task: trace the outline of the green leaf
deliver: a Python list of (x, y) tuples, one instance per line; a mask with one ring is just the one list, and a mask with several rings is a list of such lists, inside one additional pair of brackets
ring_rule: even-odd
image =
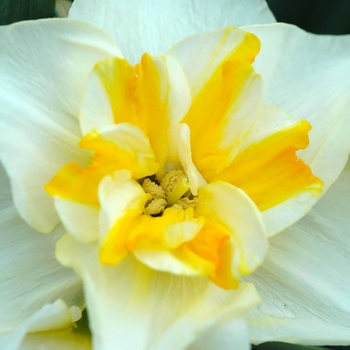
[(33, 19), (45, 18), (54, 16), (55, 4), (55, 0), (0, 0), (0, 25), (9, 24), (19, 21)]

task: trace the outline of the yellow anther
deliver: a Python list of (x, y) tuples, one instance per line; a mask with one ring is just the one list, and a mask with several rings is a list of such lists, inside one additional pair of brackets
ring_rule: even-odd
[(152, 198), (160, 198), (165, 199), (166, 197), (165, 193), (162, 187), (151, 181), (151, 180), (147, 178), (143, 181), (142, 186), (145, 192), (150, 194), (154, 197)]
[(173, 170), (169, 172), (168, 172), (161, 181), (161, 185), (164, 190), (166, 195), (169, 196), (175, 189), (181, 181), (183, 179), (187, 179), (186, 176), (182, 170)]
[(167, 205), (167, 201), (165, 199), (159, 198), (154, 198), (144, 209), (144, 214), (151, 215), (156, 215), (162, 213), (165, 209)]
[(178, 206), (184, 209), (191, 208), (195, 208), (198, 203), (198, 199), (199, 198), (195, 197), (192, 199), (191, 199), (187, 197), (183, 197), (178, 200), (174, 206)]

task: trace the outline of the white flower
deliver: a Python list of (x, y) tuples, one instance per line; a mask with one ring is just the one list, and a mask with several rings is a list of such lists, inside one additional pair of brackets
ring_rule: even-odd
[[(262, 1), (225, 1), (220, 7), (213, 1), (197, 2), (148, 2), (145, 8), (137, 1), (76, 1), (69, 17), (91, 22), (107, 30), (110, 34), (88, 23), (71, 20), (51, 20), (19, 24), (0, 30), (0, 44), (4, 51), (0, 58), (1, 82), (1, 124), (4, 131), (0, 138), (0, 155), (10, 177), (15, 204), (22, 217), (39, 232), (50, 232), (59, 221), (52, 202), (43, 189), (58, 170), (70, 162), (86, 165), (88, 157), (76, 146), (81, 136), (77, 119), (93, 64), (110, 57), (121, 57), (121, 53), (134, 64), (145, 51), (155, 54), (162, 54), (183, 37), (224, 26), (272, 22), (273, 18)], [(181, 277), (155, 273), (129, 257), (115, 267), (102, 266), (98, 261), (98, 246), (94, 243), (82, 244), (66, 235), (58, 245), (58, 257), (62, 263), (72, 266), (83, 278), (96, 349), (121, 347), (184, 348), (196, 340), (199, 349), (206, 345), (223, 348), (226, 337), (242, 349), (248, 346), (247, 337), (240, 320), (233, 319), (256, 305), (257, 295), (251, 285), (243, 283), (236, 291), (223, 291), (211, 284), (199, 282), (195, 277), (185, 277), (187, 289), (179, 288)], [(302, 32), (293, 26), (275, 25), (245, 27), (258, 36), (262, 44), (261, 54), (254, 65), (263, 78), (265, 89), (264, 104), (271, 104), (311, 123), (310, 146), (299, 154), (316, 176), (324, 180), (324, 191), (336, 180), (345, 164), (350, 150), (349, 138), (350, 124), (346, 119), (349, 105), (349, 82), (342, 77), (350, 63), (343, 48), (350, 38), (321, 38)], [(252, 278), (257, 284), (263, 299), (261, 306), (248, 317), (252, 341), (257, 342), (274, 339), (315, 343), (320, 339), (330, 343), (349, 341), (342, 322), (337, 323), (334, 332), (324, 332), (330, 316), (336, 318), (343, 313), (348, 301), (345, 295), (338, 308), (327, 311), (317, 309), (317, 301), (313, 307), (298, 308), (295, 302), (311, 289), (313, 301), (319, 289), (331, 299), (339, 297), (340, 287), (335, 294), (323, 281), (324, 265), (304, 262), (304, 268), (321, 277), (314, 281), (292, 265), (294, 255), (304, 257), (303, 238), (280, 257), (278, 249), (271, 251), (267, 262)], [(77, 280), (69, 271), (59, 269), (54, 263), (51, 251), (49, 262), (61, 277), (46, 281), (46, 262), (40, 262), (28, 285), (17, 286), (21, 293), (16, 299), (8, 296), (7, 317), (3, 320), (14, 327), (43, 304), (64, 296), (69, 305), (76, 304)], [(279, 205), (272, 211), (261, 209), (267, 232), (271, 235), (292, 224), (304, 214), (313, 202), (309, 197), (303, 202), (303, 195)], [(179, 61), (191, 86), (191, 74), (202, 69), (191, 62), (194, 38), (183, 42), (168, 52)], [(290, 248), (294, 238), (288, 231), (269, 240)], [(313, 228), (303, 234), (311, 234), (310, 243), (318, 249), (314, 259), (319, 259), (323, 246)], [(264, 280), (274, 276), (280, 268), (282, 277), (277, 288), (272, 290), (264, 284)], [(3, 258), (11, 268), (19, 259), (13, 253), (17, 248), (12, 242), (5, 250), (13, 259)], [(308, 320), (318, 326), (312, 336), (300, 325)], [(327, 252), (339, 249), (338, 240), (328, 239)], [(49, 247), (56, 238), (33, 238), (39, 242)], [(92, 224), (97, 213), (90, 209), (91, 218), (75, 221)], [(213, 50), (209, 41), (202, 44), (198, 51)], [(329, 192), (316, 208), (326, 209)], [(30, 256), (35, 250), (26, 245), (22, 256)], [(260, 138), (266, 137), (266, 130), (257, 123), (255, 127), (261, 131)], [(3, 293), (11, 293), (15, 286), (9, 283)], [(13, 306), (18, 302), (30, 307), (24, 310)], [(38, 285), (38, 272), (44, 276), (45, 283)], [(345, 285), (347, 280), (338, 275), (336, 281)], [(56, 203), (61, 218), (69, 218), (68, 211), (63, 215)], [(296, 296), (289, 292), (303, 286)], [(281, 286), (287, 281), (290, 288), (284, 291)], [(310, 215), (297, 224), (301, 228)], [(55, 235), (60, 235), (63, 227), (58, 227)], [(25, 265), (32, 258), (23, 259)], [(344, 188), (349, 183), (342, 179)], [(275, 327), (276, 316), (280, 327)], [(333, 222), (327, 219), (326, 226)]]

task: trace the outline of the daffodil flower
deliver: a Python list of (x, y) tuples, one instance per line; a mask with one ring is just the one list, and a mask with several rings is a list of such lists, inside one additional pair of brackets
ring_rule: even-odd
[[(4, 92), (0, 98), (3, 106), (0, 155), (11, 180), (14, 201), (21, 216), (38, 232), (50, 232), (61, 221), (68, 233), (58, 240), (56, 255), (62, 264), (73, 268), (82, 277), (95, 349), (127, 348), (178, 349), (187, 348), (248, 347), (248, 337), (240, 316), (255, 306), (259, 300), (253, 284), (239, 281), (258, 267), (266, 256), (268, 238), (297, 222), (338, 177), (348, 158), (350, 147), (348, 136), (350, 125), (345, 119), (349, 101), (348, 83), (341, 73), (350, 63), (342, 54), (342, 46), (349, 38), (335, 40), (317, 38), (288, 25), (251, 26), (241, 29), (222, 26), (272, 22), (273, 18), (262, 1), (226, 2), (220, 8), (212, 1), (201, 2), (201, 12), (196, 12), (194, 2), (147, 3), (147, 22), (140, 2), (86, 1), (75, 0), (68, 20), (50, 20), (15, 25), (0, 32), (0, 43), (4, 50), (0, 65), (5, 77), (0, 83)], [(281, 288), (291, 275), (299, 295), (310, 293), (301, 270), (293, 268), (290, 257), (304, 255), (287, 231), (269, 240), (277, 243), (277, 252), (271, 251), (265, 264), (251, 277), (263, 297), (262, 306), (247, 315), (252, 342), (274, 339), (317, 342), (298, 319), (316, 320), (321, 333), (327, 323), (326, 312), (296, 312), (297, 300)], [(79, 282), (69, 271), (59, 270), (63, 277), (38, 286), (32, 277), (33, 289), (42, 292), (41, 305), (63, 296), (69, 305), (79, 305)], [(39, 308), (37, 297), (27, 304), (22, 287), (19, 298), (29, 309), (3, 321), (17, 324)], [(339, 332), (327, 333), (331, 343), (349, 340), (338, 323)], [(48, 248), (61, 234), (63, 226), (57, 226), (55, 238), (42, 237)], [(309, 245), (320, 246), (317, 234), (311, 228)], [(301, 51), (304, 47), (320, 56), (317, 61)], [(27, 54), (32, 60), (23, 57), (22, 46), (28, 39)], [(285, 274), (276, 282), (273, 278), (279, 267)], [(277, 288), (271, 291), (265, 282), (271, 277)], [(47, 276), (44, 258), (37, 271)], [(329, 249), (338, 249), (337, 241), (329, 238)], [(320, 202), (319, 208), (327, 208), (326, 202), (329, 193)], [(288, 250), (281, 257), (279, 242)], [(24, 257), (37, 250), (26, 247)], [(329, 288), (322, 286), (328, 297), (333, 298)], [(317, 263), (317, 275), (325, 270)], [(42, 242), (35, 234), (32, 242)], [(10, 243), (7, 251), (17, 251)], [(17, 253), (10, 262), (20, 260)], [(338, 312), (344, 312), (343, 302)]]

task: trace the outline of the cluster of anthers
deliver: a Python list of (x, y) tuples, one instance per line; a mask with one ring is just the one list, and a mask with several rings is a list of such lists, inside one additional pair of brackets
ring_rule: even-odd
[(164, 211), (167, 207), (173, 207), (186, 209), (191, 207), (194, 208), (198, 202), (198, 198), (192, 195), (188, 178), (186, 176), (182, 170), (172, 170), (167, 173), (159, 183), (155, 176), (148, 177), (143, 180), (142, 185), (145, 192), (151, 195), (150, 199), (146, 204), (144, 210), (144, 214), (155, 216), (161, 216)]

